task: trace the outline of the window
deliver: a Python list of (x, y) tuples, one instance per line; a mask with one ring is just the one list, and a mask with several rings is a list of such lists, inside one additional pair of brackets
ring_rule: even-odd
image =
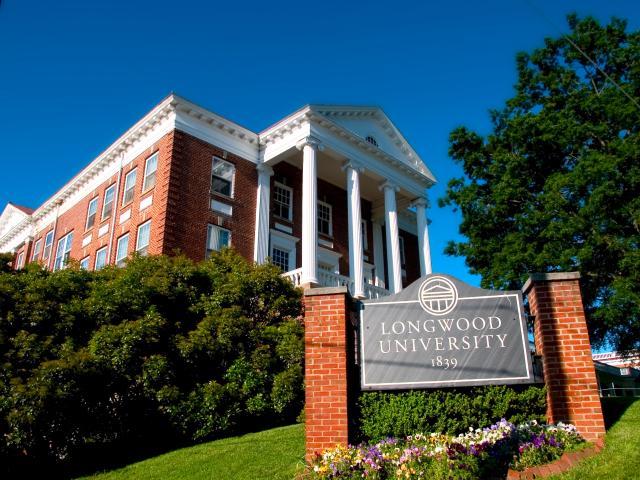
[(372, 145), (378, 147), (378, 145), (377, 140), (372, 136), (370, 135), (366, 137), (365, 140)]
[(86, 225), (85, 230), (91, 228), (95, 224), (95, 220), (97, 211), (98, 203), (98, 197), (95, 197), (89, 202), (88, 207)]
[(55, 259), (54, 264), (54, 270), (58, 270), (63, 269), (66, 265), (68, 261), (70, 255), (71, 247), (73, 239), (73, 231), (63, 237), (59, 240), (57, 246)]
[(80, 268), (86, 270), (90, 269), (89, 268), (89, 258), (88, 256), (80, 260)]
[(48, 260), (50, 257), (52, 249), (53, 239), (53, 233), (54, 235), (53, 229), (46, 234), (45, 238), (45, 242), (43, 256), (43, 260)]
[(37, 240), (34, 246), (34, 248), (32, 256), (32, 261), (36, 261), (38, 258), (40, 254), (42, 245), (42, 239), (38, 239), (40, 240)]
[(212, 191), (229, 197), (233, 197), (233, 185), (235, 169), (234, 165), (221, 159), (214, 157), (212, 163), (212, 180), (211, 189)]
[(15, 269), (17, 270), (22, 268), (23, 267), (24, 257), (24, 252), (20, 252), (20, 253), (17, 258)]
[(224, 247), (228, 247), (230, 243), (231, 232), (228, 230), (221, 227), (209, 224), (207, 227), (207, 237), (206, 258), (210, 257), (213, 251), (219, 251)]
[(322, 201), (318, 201), (317, 206), (318, 211), (317, 213), (318, 233), (323, 234), (328, 236), (332, 236), (332, 206)]
[(285, 272), (289, 270), (290, 252), (280, 249), (276, 247), (272, 247), (272, 252), (271, 259), (273, 264), (277, 266), (283, 271)]
[(103, 248), (99, 250), (96, 252), (95, 265), (95, 270), (98, 270), (106, 266), (107, 262), (107, 247), (103, 247)]
[(102, 215), (101, 220), (105, 220), (107, 218), (112, 214), (113, 210), (114, 199), (115, 189), (115, 185), (111, 185), (105, 192), (105, 195), (103, 203)]
[(136, 251), (141, 255), (147, 255), (150, 238), (150, 231), (151, 221), (147, 221), (147, 222), (139, 226), (138, 229), (136, 243)]
[(143, 184), (143, 191), (150, 189), (155, 185), (156, 181), (157, 162), (158, 158), (158, 153), (155, 153), (145, 161), (145, 166)]
[(292, 221), (292, 190), (291, 188), (279, 183), (274, 183), (274, 215), (285, 220)]
[(115, 260), (117, 266), (123, 266), (127, 257), (128, 253), (129, 234), (127, 233), (119, 238), (117, 242), (116, 258)]
[[(272, 263), (280, 267), (283, 271), (287, 272), (296, 269), (296, 245), (299, 239), (291, 235), (275, 229), (270, 229), (270, 258)], [(323, 250), (319, 249), (319, 254)]]
[(368, 250), (367, 224), (366, 220), (361, 220), (361, 226), (362, 240), (363, 250)]
[(134, 169), (128, 173), (125, 178), (123, 200), (121, 205), (125, 205), (132, 201), (134, 196), (135, 187), (137, 174), (136, 173), (136, 169)]

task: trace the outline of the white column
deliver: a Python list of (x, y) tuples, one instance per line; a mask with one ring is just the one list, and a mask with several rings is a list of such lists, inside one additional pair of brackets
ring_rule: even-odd
[(310, 136), (298, 143), (297, 148), (303, 151), (302, 219), (302, 265), (301, 284), (318, 284), (317, 269), (318, 236), (317, 231), (317, 153), (321, 148), (319, 140)]
[(384, 265), (384, 259), (382, 235), (382, 225), (380, 221), (376, 220), (372, 221), (373, 237), (373, 249), (375, 272), (375, 284), (380, 287), (385, 288)]
[(380, 187), (384, 190), (385, 214), (387, 253), (387, 262), (389, 278), (389, 290), (393, 293), (399, 293), (402, 289), (401, 264), (399, 242), (399, 232), (396, 199), (395, 193), (400, 189), (394, 185), (387, 182)]
[(270, 218), (269, 214), (270, 210), (270, 179), (274, 172), (270, 166), (263, 164), (257, 165), (258, 175), (257, 203), (254, 248), (254, 261), (259, 264), (264, 264), (269, 254), (269, 224)]
[(349, 249), (349, 266), (350, 280), (354, 283), (353, 298), (364, 298), (363, 245), (361, 222), (361, 204), (359, 174), (363, 171), (362, 167), (356, 164), (352, 161), (348, 161), (342, 168), (346, 171), (347, 189), (348, 223)]
[(430, 246), (428, 228), (428, 224), (426, 214), (427, 202), (426, 198), (417, 198), (413, 203), (416, 209), (419, 255), (421, 277), (432, 273)]

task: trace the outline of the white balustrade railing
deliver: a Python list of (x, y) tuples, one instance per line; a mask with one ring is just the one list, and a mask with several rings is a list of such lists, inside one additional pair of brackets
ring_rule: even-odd
[[(354, 283), (349, 277), (326, 271), (320, 270), (318, 273), (318, 278), (319, 284), (323, 287), (330, 287), (347, 286), (350, 293), (353, 294), (354, 290)], [(375, 299), (391, 295), (389, 291), (381, 287), (368, 283), (364, 283), (364, 293), (366, 298), (371, 299)], [(283, 277), (288, 278), (296, 287), (301, 285), (302, 269), (298, 267), (298, 269), (283, 273)]]
[(293, 284), (295, 287), (300, 286), (301, 282), (302, 268), (299, 268), (294, 270), (283, 273), (282, 276), (289, 279)]

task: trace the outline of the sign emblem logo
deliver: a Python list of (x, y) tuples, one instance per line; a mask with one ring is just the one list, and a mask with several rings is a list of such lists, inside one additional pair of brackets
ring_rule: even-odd
[(418, 295), (420, 304), (425, 311), (433, 315), (443, 315), (448, 313), (454, 309), (458, 300), (458, 293), (454, 284), (446, 278), (438, 276), (433, 276), (423, 282), (419, 289)]

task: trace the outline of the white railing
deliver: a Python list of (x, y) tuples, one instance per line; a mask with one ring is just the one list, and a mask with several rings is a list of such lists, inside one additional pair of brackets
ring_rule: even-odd
[[(354, 284), (349, 277), (321, 270), (318, 273), (318, 278), (319, 284), (323, 287), (330, 287), (347, 286), (350, 293), (353, 294), (354, 290)], [(381, 287), (367, 283), (365, 283), (364, 288), (365, 297), (369, 299), (375, 299), (387, 296), (391, 294), (389, 291)], [(298, 267), (298, 269), (283, 273), (283, 277), (287, 278), (296, 286), (300, 286), (301, 283), (302, 269)]]
[(282, 276), (289, 279), (293, 284), (295, 287), (300, 286), (301, 282), (302, 268), (299, 268), (294, 270), (283, 273)]

